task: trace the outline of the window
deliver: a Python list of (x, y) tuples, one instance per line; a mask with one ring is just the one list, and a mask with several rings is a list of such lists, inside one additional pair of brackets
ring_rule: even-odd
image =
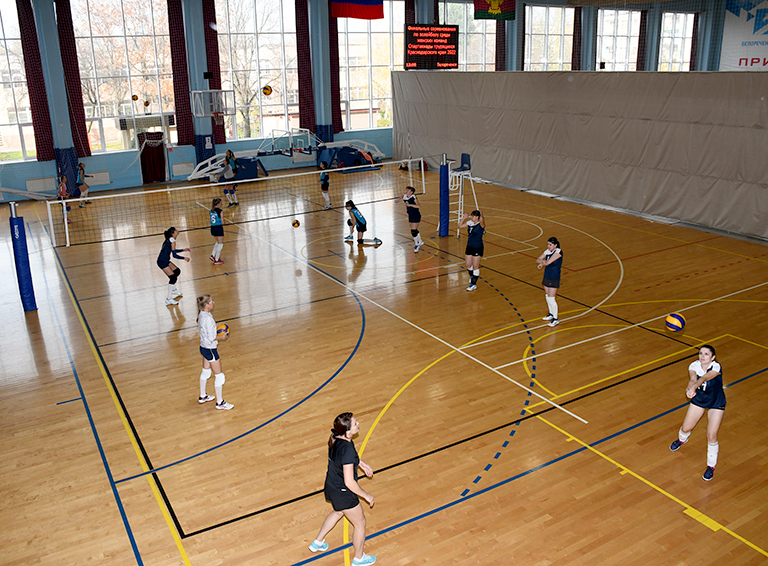
[(384, 0), (384, 18), (378, 20), (338, 19), (340, 94), (343, 128), (347, 130), (387, 127), (391, 126), (392, 113), (391, 70), (403, 68), (404, 48), (404, 0)]
[(0, 86), (0, 156), (0, 160), (4, 161), (34, 159), (36, 155), (35, 139), (31, 119), (30, 105), (16, 7), (16, 3), (8, 0), (1, 0), (0, 5)]
[(71, 5), (89, 143), (92, 151), (99, 152), (136, 148), (136, 133), (148, 131), (164, 131), (172, 142), (177, 142), (175, 128), (170, 126), (175, 109), (168, 28), (167, 3), (163, 0), (72, 0)]
[(459, 25), (459, 71), (495, 71), (495, 56), (496, 20), (474, 20), (474, 2), (455, 2), (441, 1), (439, 5), (440, 21), (447, 25)]
[[(595, 68), (599, 70), (612, 71), (636, 71), (640, 28), (641, 12), (624, 10), (600, 9), (598, 13), (597, 42), (597, 59)], [(604, 63), (604, 69), (600, 65)]]
[(525, 28), (524, 71), (531, 71), (571, 70), (573, 34), (574, 9), (548, 6), (533, 6), (525, 5)]
[[(298, 126), (298, 68), (296, 40), (294, 0), (216, 0), (216, 13), (222, 86), (223, 90), (234, 90), (235, 96), (236, 114), (225, 118), (225, 132), (228, 140), (244, 139), (269, 136), (273, 130), (287, 130)], [(268, 84), (273, 90), (268, 97), (261, 90)]]
[(694, 21), (695, 13), (673, 13), (667, 12), (663, 14), (660, 40), (659, 61), (659, 71), (689, 71), (690, 65)]

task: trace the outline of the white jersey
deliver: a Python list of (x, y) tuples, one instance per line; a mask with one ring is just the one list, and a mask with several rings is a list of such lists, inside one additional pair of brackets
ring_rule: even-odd
[(200, 340), (200, 347), (208, 349), (216, 349), (218, 345), (218, 341), (216, 339), (216, 324), (211, 312), (201, 311), (199, 314), (198, 321)]

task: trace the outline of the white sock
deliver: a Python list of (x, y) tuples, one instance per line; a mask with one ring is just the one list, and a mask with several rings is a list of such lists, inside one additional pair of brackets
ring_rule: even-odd
[(692, 431), (687, 432), (687, 433), (683, 432), (682, 427), (681, 427), (679, 431), (679, 440), (682, 444), (683, 443), (687, 442), (692, 432)]
[(232, 196), (232, 199), (233, 197), (235, 203), (239, 202), (238, 201), (237, 195), (235, 192)]
[(200, 396), (201, 398), (206, 396), (206, 384), (212, 373), (212, 371), (209, 367), (208, 369), (203, 369), (200, 376)]
[(423, 240), (420, 233), (417, 236), (417, 240), (416, 244), (421, 246), (422, 245), (424, 244)]
[(223, 244), (219, 243), (216, 243), (214, 247), (214, 257), (217, 262), (220, 258), (221, 252), (223, 248)]
[(172, 297), (174, 289), (174, 285), (173, 285), (169, 283), (168, 285), (167, 296), (167, 300), (172, 300), (173, 297)]
[(232, 198), (230, 194), (228, 193), (225, 194), (225, 195), (229, 203), (232, 203)]
[(551, 314), (556, 320), (558, 317), (558, 306), (555, 297), (546, 296), (546, 301), (548, 305), (549, 310), (549, 314)]
[(708, 443), (707, 452), (707, 466), (713, 468), (716, 466), (718, 457), (719, 449), (719, 441), (714, 443)]
[(216, 400), (217, 404), (221, 404), (223, 401), (223, 385), (216, 385), (215, 388)]
[(328, 192), (323, 191), (322, 193), (327, 206), (330, 206), (330, 198)]

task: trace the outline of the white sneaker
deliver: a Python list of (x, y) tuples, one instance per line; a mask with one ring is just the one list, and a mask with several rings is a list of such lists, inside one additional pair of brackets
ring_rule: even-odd
[(343, 239), (346, 241), (352, 241), (353, 239), (353, 235), (350, 234)]
[(550, 312), (549, 314), (541, 319), (544, 321), (550, 321), (554, 319), (555, 318)]
[(559, 319), (555, 318), (554, 317), (548, 325), (550, 327), (554, 327), (558, 325), (559, 323)]
[(206, 402), (215, 400), (215, 397), (210, 395), (206, 395), (203, 397), (199, 397), (198, 401), (201, 405), (202, 404)]
[(174, 299), (166, 299), (164, 303), (168, 306), (174, 305), (178, 305), (179, 303), (180, 302)]
[(175, 299), (182, 298), (184, 294), (179, 291), (174, 291), (172, 294), (173, 299)]
[(414, 253), (417, 253), (419, 250), (421, 246), (421, 244), (418, 244), (414, 246)]
[(473, 284), (470, 284), (467, 288), (466, 290), (469, 291), (473, 291), (477, 289), (477, 286)]
[(221, 403), (217, 403), (216, 405), (216, 409), (221, 410), (231, 410), (234, 406), (234, 405), (223, 400)]
[(330, 210), (332, 208), (330, 204), (324, 206), (324, 210)]

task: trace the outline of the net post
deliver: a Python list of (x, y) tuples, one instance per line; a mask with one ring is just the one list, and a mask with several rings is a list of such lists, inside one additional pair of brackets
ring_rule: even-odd
[(69, 227), (68, 229), (69, 223), (67, 222), (68, 216), (66, 208), (68, 206), (68, 202), (66, 201), (61, 201), (62, 205), (63, 211), (65, 238), (65, 246), (70, 248), (70, 240)]
[(445, 153), (442, 157), (442, 162), (440, 166), (440, 196), (439, 200), (440, 204), (439, 229), (439, 236), (442, 237), (448, 236), (449, 230), (448, 226), (449, 222), (449, 197), (448, 178), (449, 174), (448, 170), (448, 166)]
[(16, 210), (16, 202), (10, 202), (10, 226), (15, 264), (19, 290), (23, 307), (26, 312), (37, 310), (29, 262), (29, 256), (23, 219), (22, 217), (17, 217)]
[(53, 221), (52, 210), (50, 201), (46, 201), (46, 206), (48, 215), (49, 227), (49, 234), (53, 247), (56, 247), (56, 238)]
[(424, 159), (423, 157), (419, 159), (421, 177), (422, 187), (422, 193), (426, 195), (426, 190), (425, 169), (425, 164)]

